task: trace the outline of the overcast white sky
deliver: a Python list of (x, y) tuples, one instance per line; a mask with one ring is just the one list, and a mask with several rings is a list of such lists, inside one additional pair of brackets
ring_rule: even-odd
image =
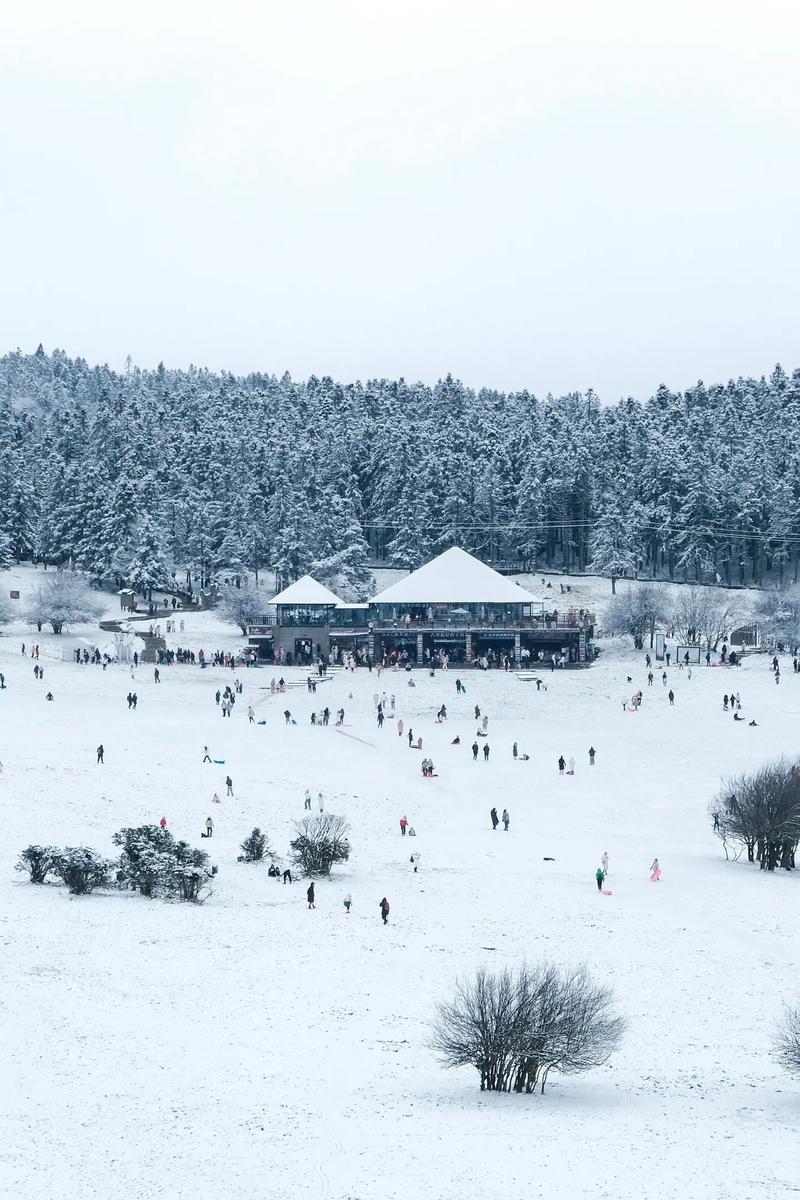
[(449, 371), (472, 384), (556, 392), (593, 386), (605, 400), (650, 393), (661, 381), (677, 387), (800, 364), (800, 100), (797, 5), (787, 2), (596, 0), (461, 0), (224, 2), (0, 0), (0, 349), (61, 346), (92, 361), (205, 366), (356, 378), (385, 375), (432, 381)]

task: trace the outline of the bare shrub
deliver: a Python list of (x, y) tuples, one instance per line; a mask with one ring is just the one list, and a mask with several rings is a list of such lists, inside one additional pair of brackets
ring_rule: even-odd
[(295, 837), (290, 843), (293, 863), (299, 867), (305, 875), (328, 875), (335, 863), (347, 861), (351, 850), (348, 835), (350, 831), (349, 825), (344, 817), (328, 813), (324, 813), (314, 817), (307, 817), (295, 822)]
[(778, 1025), (773, 1043), (775, 1056), (780, 1064), (788, 1071), (795, 1073), (800, 1073), (800, 1003), (785, 1005), (783, 1016)]
[(16, 868), (16, 870), (28, 872), (30, 882), (34, 884), (42, 884), (46, 882), (48, 875), (55, 870), (55, 861), (59, 853), (57, 847), (32, 845), (21, 852)]
[(612, 991), (593, 982), (586, 968), (563, 969), (545, 962), (535, 967), (521, 966), (516, 972), (505, 970), (495, 973), (478, 970), (473, 981), (457, 983), (455, 999), (440, 1005), (433, 1029), (433, 1047), (448, 1067), (471, 1065), (479, 1071), (481, 1090), (532, 1093), (539, 1084), (543, 1094), (550, 1071), (572, 1074), (603, 1065), (616, 1047), (624, 1029), (624, 1020), (612, 1012)]

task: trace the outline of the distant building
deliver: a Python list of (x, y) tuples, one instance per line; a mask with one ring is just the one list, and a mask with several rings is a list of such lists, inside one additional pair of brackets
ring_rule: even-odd
[(453, 547), (364, 603), (346, 603), (308, 574), (271, 599), (276, 616), (270, 625), (250, 627), (249, 635), (261, 658), (277, 657), (277, 661), (308, 663), (350, 650), (363, 659), (424, 665), (444, 653), (452, 663), (499, 663), (505, 658), (515, 666), (531, 666), (563, 654), (568, 663), (586, 662), (595, 619), (589, 612), (571, 607), (548, 609), (545, 602), (461, 549)]

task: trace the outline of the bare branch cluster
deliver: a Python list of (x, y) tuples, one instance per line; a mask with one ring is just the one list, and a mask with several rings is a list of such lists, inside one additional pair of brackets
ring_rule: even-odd
[(531, 967), (524, 964), (516, 971), (506, 969), (496, 973), (480, 969), (472, 980), (458, 982), (454, 999), (439, 1006), (433, 1029), (433, 1047), (448, 1067), (471, 1065), (479, 1072), (481, 1090), (532, 1093), (539, 1084), (543, 1093), (551, 1070), (568, 1075), (603, 1065), (616, 1047), (624, 1030), (624, 1020), (612, 1011), (612, 994), (609, 988), (594, 983), (585, 967), (563, 969), (549, 962)]

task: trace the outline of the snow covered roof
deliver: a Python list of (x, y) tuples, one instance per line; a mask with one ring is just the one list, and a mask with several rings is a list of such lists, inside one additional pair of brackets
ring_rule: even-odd
[(538, 602), (536, 597), (459, 547), (453, 547), (375, 596), (372, 602), (378, 604), (452, 604), (456, 603), (491, 604), (525, 604)]
[(365, 610), (370, 607), (369, 602), (353, 602), (341, 601), (336, 605), (337, 609), (348, 610)]
[(275, 596), (267, 603), (274, 605), (326, 605), (335, 606), (344, 603), (333, 592), (309, 575), (304, 575)]

